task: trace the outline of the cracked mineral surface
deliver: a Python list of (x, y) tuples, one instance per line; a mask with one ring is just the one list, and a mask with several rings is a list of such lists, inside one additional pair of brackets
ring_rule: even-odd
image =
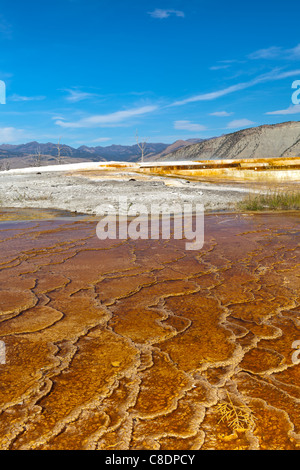
[[(271, 214), (211, 214), (205, 216), (205, 243), (200, 251), (185, 250), (185, 240), (99, 240), (96, 235), (96, 219), (52, 213), (25, 214), (2, 210), (0, 217), (0, 339), (6, 357), (0, 363), (0, 450), (47, 449), (140, 450), (274, 449), (295, 450), (300, 448), (300, 365), (292, 359), (294, 342), (300, 340), (300, 292), (299, 213)], [(220, 403), (232, 410), (231, 416), (218, 413)]]

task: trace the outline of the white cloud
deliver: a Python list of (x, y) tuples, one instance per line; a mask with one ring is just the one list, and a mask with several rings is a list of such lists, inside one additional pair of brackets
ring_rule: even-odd
[(193, 123), (190, 121), (186, 120), (182, 120), (180, 121), (175, 121), (174, 124), (174, 128), (178, 130), (184, 130), (194, 132), (199, 132), (203, 131), (207, 129), (205, 126), (198, 124)]
[(3, 143), (8, 144), (6, 143), (12, 144), (21, 142), (19, 141), (25, 137), (25, 132), (21, 129), (17, 129), (13, 127), (3, 127), (1, 128), (0, 129), (0, 142)]
[(4, 70), (0, 70), (0, 77), (2, 80), (11, 78), (13, 77), (13, 73), (7, 72), (2, 71)]
[(94, 139), (90, 142), (97, 143), (99, 143), (106, 142), (111, 140), (111, 138), (105, 137), (101, 137), (99, 138)]
[(0, 34), (8, 39), (11, 39), (12, 35), (12, 28), (11, 26), (5, 18), (0, 13)]
[(245, 84), (238, 84), (226, 88), (224, 89), (208, 93), (193, 96), (189, 98), (182, 100), (176, 101), (169, 106), (179, 106), (194, 102), (203, 101), (210, 101), (234, 92), (246, 88)]
[(227, 126), (228, 129), (234, 129), (251, 126), (255, 124), (254, 122), (247, 119), (241, 119), (237, 120), (234, 120), (230, 122)]
[(231, 112), (231, 113), (224, 111), (220, 111), (218, 112), (214, 112), (209, 114), (210, 116), (223, 117), (227, 117), (234, 114), (234, 113)]
[(271, 80), (267, 80), (270, 81), (279, 80), (295, 76), (298, 76), (300, 73), (300, 69), (296, 70), (293, 70), (279, 73), (277, 69), (269, 74), (265, 74), (269, 76), (270, 76)]
[(297, 46), (292, 49), (289, 50), (290, 56), (291, 58), (298, 59), (300, 58), (300, 44), (297, 45)]
[(57, 120), (65, 120), (65, 118), (61, 115), (55, 115), (51, 117), (51, 119), (56, 121)]
[(157, 108), (157, 106), (145, 106), (143, 107), (130, 109), (116, 112), (104, 115), (95, 115), (85, 118), (80, 119), (79, 121), (73, 122), (69, 122), (61, 120), (57, 120), (56, 123), (58, 125), (65, 128), (80, 128), (103, 127), (112, 127), (117, 126), (123, 123), (130, 118), (146, 114), (155, 111)]
[(43, 96), (25, 96), (14, 94), (10, 97), (11, 102), (12, 101), (20, 102), (33, 101), (38, 101), (43, 100), (47, 97)]
[(175, 15), (175, 16), (184, 18), (185, 16), (184, 12), (182, 11), (170, 9), (155, 9), (154, 11), (150, 12), (148, 12), (149, 15), (154, 18), (163, 19), (170, 17), (171, 15)]
[(230, 64), (226, 64), (228, 65), (220, 65), (212, 66), (211, 65), (210, 70), (214, 71), (226, 69), (230, 67)]
[(252, 60), (267, 59), (276, 59), (280, 55), (282, 51), (282, 47), (273, 46), (265, 49), (261, 49), (254, 52), (249, 55), (248, 58)]
[(291, 105), (289, 108), (281, 110), (278, 110), (264, 113), (267, 115), (288, 115), (299, 114), (300, 112), (300, 105)]
[(108, 137), (99, 137), (101, 138), (91, 139), (77, 140), (76, 143), (85, 146), (89, 144), (87, 143), (94, 144), (107, 142), (113, 139), (110, 138)]
[(270, 59), (268, 60), (275, 59), (281, 59), (296, 60), (300, 58), (300, 44), (299, 44), (293, 48), (289, 49), (284, 49), (283, 47), (273, 46), (265, 49), (261, 49), (252, 53), (248, 57), (249, 59), (254, 60), (265, 59), (263, 60)]
[(68, 96), (66, 98), (67, 101), (72, 102), (77, 102), (96, 96), (95, 94), (81, 91), (77, 89), (65, 89), (64, 92), (65, 90), (68, 94)]
[(203, 101), (208, 101), (213, 100), (226, 95), (252, 87), (258, 84), (266, 82), (270, 82), (283, 79), (294, 76), (300, 75), (300, 69), (284, 72), (278, 69), (274, 69), (274, 70), (268, 73), (259, 76), (251, 80), (251, 81), (239, 83), (226, 88), (208, 93), (196, 95), (189, 98), (183, 100), (177, 101), (168, 106), (179, 106), (194, 102)]

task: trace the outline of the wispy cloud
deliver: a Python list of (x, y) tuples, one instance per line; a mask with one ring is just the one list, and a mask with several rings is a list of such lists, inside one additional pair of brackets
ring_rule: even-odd
[(276, 46), (272, 46), (268, 48), (258, 50), (250, 54), (248, 58), (252, 60), (267, 59), (272, 60), (277, 59), (292, 60), (296, 60), (300, 58), (300, 44), (299, 44), (293, 48), (288, 49), (284, 49), (283, 47)]
[(69, 122), (62, 120), (57, 120), (56, 123), (58, 125), (65, 128), (81, 128), (104, 127), (112, 127), (116, 126), (121, 125), (126, 121), (131, 118), (139, 116), (150, 113), (158, 109), (158, 106), (145, 106), (136, 108), (119, 111), (113, 113), (102, 115), (95, 115), (85, 118), (83, 118), (75, 122)]
[(227, 69), (230, 67), (230, 64), (224, 64), (222, 65), (218, 65), (212, 66), (211, 65), (210, 70), (215, 71)]
[(223, 117), (227, 117), (232, 115), (235, 114), (231, 112), (231, 113), (224, 111), (216, 111), (218, 112), (214, 112), (209, 114), (210, 116)]
[(13, 77), (13, 73), (7, 72), (3, 72), (5, 71), (0, 70), (0, 79), (5, 80), (3, 79), (8, 79)]
[(201, 101), (208, 101), (213, 100), (226, 95), (232, 93), (236, 91), (241, 90), (247, 87), (247, 83), (242, 83), (240, 84), (232, 85), (232, 86), (219, 90), (213, 92), (196, 95), (193, 96), (185, 99), (173, 102), (170, 106), (181, 106), (189, 103)]
[(270, 82), (280, 80), (294, 76), (298, 76), (300, 73), (300, 69), (296, 70), (282, 72), (280, 69), (275, 69), (268, 73), (259, 76), (249, 81), (236, 84), (223, 89), (207, 93), (197, 95), (178, 101), (176, 101), (168, 106), (181, 106), (189, 103), (201, 101), (207, 101), (214, 100), (223, 96), (239, 91), (252, 87), (258, 84), (266, 82)]
[(112, 140), (111, 138), (107, 137), (101, 137), (99, 138), (94, 139), (90, 142), (97, 143), (101, 143), (106, 142)]
[(241, 119), (237, 120), (234, 120), (229, 123), (228, 122), (227, 129), (235, 129), (242, 128), (254, 125), (255, 124), (253, 121), (246, 119)]
[(194, 132), (198, 132), (203, 131), (207, 129), (205, 126), (198, 124), (190, 122), (192, 121), (184, 120), (174, 121), (174, 128), (177, 130), (184, 130)]
[(170, 9), (155, 9), (154, 11), (150, 12), (148, 12), (149, 15), (154, 18), (163, 19), (167, 18), (171, 16), (175, 16), (183, 18), (185, 17), (185, 15), (183, 11)]
[(97, 96), (96, 94), (87, 92), (84, 92), (78, 89), (74, 88), (70, 89), (66, 89), (63, 91), (65, 91), (69, 94), (66, 96), (66, 100), (70, 102), (77, 102), (91, 98)]
[(261, 49), (254, 52), (249, 55), (248, 58), (252, 60), (267, 59), (275, 59), (279, 57), (282, 51), (282, 47), (273, 46), (265, 49)]
[(244, 64), (245, 62), (245, 60), (233, 59), (229, 59), (231, 60), (221, 60), (217, 61), (216, 65), (210, 67), (209, 69), (213, 71), (224, 70), (229, 68), (235, 65)]
[(1, 35), (6, 38), (9, 39), (12, 37), (12, 27), (10, 23), (5, 19), (3, 15), (0, 14), (0, 35)]
[(269, 115), (287, 115), (300, 114), (300, 105), (292, 105), (286, 109), (273, 111), (267, 112), (264, 114)]
[(12, 101), (20, 102), (33, 101), (40, 101), (45, 99), (47, 97), (43, 96), (24, 96), (16, 94), (13, 94), (9, 99)]
[(104, 143), (109, 141), (112, 140), (110, 137), (101, 137), (99, 138), (98, 138), (90, 140), (89, 139), (81, 140), (76, 141), (77, 144), (83, 145), (87, 145), (87, 143), (95, 144)]
[(20, 142), (20, 138), (21, 139), (25, 137), (25, 133), (22, 129), (18, 129), (14, 127), (3, 127), (1, 128), (0, 129), (0, 143), (7, 143), (11, 144)]

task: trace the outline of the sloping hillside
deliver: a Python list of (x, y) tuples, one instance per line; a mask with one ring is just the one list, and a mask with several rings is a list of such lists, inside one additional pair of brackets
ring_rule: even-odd
[(300, 122), (286, 122), (281, 124), (267, 125), (246, 129), (208, 140), (179, 149), (165, 156), (161, 156), (161, 161), (204, 160), (235, 159), (290, 157), (300, 156)]
[(179, 149), (198, 143), (203, 141), (203, 139), (191, 139), (187, 140), (178, 140), (173, 143), (169, 145), (162, 151), (153, 155), (151, 154), (145, 157), (145, 161), (156, 161), (161, 160), (165, 157)]

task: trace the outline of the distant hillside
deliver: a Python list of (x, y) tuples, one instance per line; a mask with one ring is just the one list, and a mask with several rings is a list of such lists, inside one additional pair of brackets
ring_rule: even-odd
[[(57, 144), (51, 143), (46, 143), (44, 144), (35, 141), (24, 144), (16, 145), (4, 144), (0, 145), (0, 168), (7, 165), (11, 168), (22, 168), (31, 166), (35, 163), (37, 154), (41, 153), (41, 164), (46, 165), (57, 164), (58, 149)], [(76, 163), (87, 160), (88, 161), (105, 161), (105, 159), (99, 156), (95, 157), (84, 152), (66, 145), (60, 145), (60, 153), (63, 160), (69, 163)]]
[(178, 140), (173, 143), (173, 144), (169, 145), (163, 150), (159, 153), (153, 154), (155, 155), (150, 155), (146, 156), (145, 160), (148, 161), (158, 161), (163, 159), (170, 154), (181, 148), (183, 148), (189, 146), (193, 144), (198, 143), (203, 141), (203, 139), (189, 139), (187, 140)]
[[(104, 147), (102, 146), (92, 147), (82, 146), (78, 148), (78, 151), (84, 151), (92, 155), (98, 155), (108, 161), (112, 160), (117, 161), (137, 161), (141, 158), (141, 153), (139, 148), (137, 144), (130, 146), (116, 145), (112, 145)], [(162, 152), (169, 144), (157, 143), (147, 143), (146, 150), (147, 155), (153, 155)]]
[[(41, 143), (35, 141), (18, 145), (4, 144), (0, 145), (0, 170), (8, 167), (13, 168), (22, 168), (31, 166), (35, 164), (37, 154), (41, 153), (41, 164), (46, 165), (57, 164), (58, 149), (56, 143)], [(131, 146), (121, 145), (111, 145), (106, 147), (100, 146), (91, 147), (87, 146), (83, 146), (76, 148), (61, 144), (60, 151), (63, 161), (70, 163), (88, 162), (97, 161), (128, 161), (132, 162), (139, 161), (141, 157), (141, 153), (137, 144)], [(199, 139), (192, 139), (189, 141), (177, 141), (181, 144), (176, 143), (171, 145), (162, 143), (148, 143), (146, 147), (146, 155), (145, 160), (149, 159), (157, 155), (161, 155), (165, 156), (180, 146), (190, 145)]]
[(264, 125), (246, 129), (219, 137), (206, 140), (202, 142), (180, 148), (165, 156), (161, 156), (160, 160), (165, 161), (196, 160), (238, 159), (264, 158), (273, 157), (273, 158), (282, 157), (300, 156), (300, 122), (295, 121), (272, 125)]
[[(147, 143), (145, 161), (215, 160), (220, 159), (239, 159), (300, 156), (300, 122), (295, 121), (272, 125), (263, 125), (208, 139), (200, 139), (178, 140), (172, 144), (156, 143)], [(41, 165), (57, 164), (58, 147), (56, 143), (39, 143), (35, 141), (18, 145), (0, 144), (0, 169), (13, 168), (22, 168), (34, 165), (36, 155), (38, 151), (42, 156)], [(101, 161), (127, 161), (132, 162), (139, 161), (142, 153), (137, 145), (128, 146), (124, 145), (97, 146), (93, 147), (82, 146), (77, 149), (67, 145), (60, 145), (60, 151), (64, 161), (70, 163)]]
[[(41, 164), (46, 165), (57, 164), (58, 149), (56, 143), (41, 143), (34, 141), (24, 144), (16, 145), (4, 144), (0, 145), (0, 168), (8, 164), (10, 168), (22, 168), (32, 166), (36, 159), (36, 154), (41, 153)], [(82, 146), (77, 149), (67, 145), (60, 145), (60, 152), (63, 161), (70, 163), (96, 161), (138, 161), (140, 158), (140, 148), (136, 145), (131, 146), (113, 145), (106, 147), (99, 146), (95, 147)], [(149, 143), (147, 146), (147, 154), (150, 155), (160, 152), (166, 148), (169, 144), (157, 143)]]

